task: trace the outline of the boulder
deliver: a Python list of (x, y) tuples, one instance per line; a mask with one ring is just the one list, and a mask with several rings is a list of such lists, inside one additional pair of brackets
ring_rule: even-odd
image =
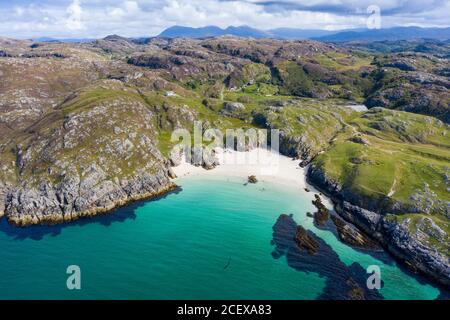
[(237, 102), (226, 102), (225, 105), (225, 110), (232, 112), (236, 111), (245, 110), (245, 105), (241, 103)]
[(202, 167), (207, 170), (209, 170), (213, 169), (220, 164), (218, 159), (214, 151), (212, 150), (204, 149), (203, 152), (203, 156)]
[(360, 135), (356, 135), (358, 136), (354, 136), (349, 139), (349, 141), (360, 144), (366, 145), (370, 145), (370, 143), (367, 139)]
[(248, 183), (252, 183), (253, 184), (257, 183), (258, 181), (255, 175), (252, 175), (248, 176)]

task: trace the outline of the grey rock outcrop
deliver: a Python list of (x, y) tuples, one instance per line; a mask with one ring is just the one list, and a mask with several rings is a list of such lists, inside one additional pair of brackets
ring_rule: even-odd
[(331, 219), (336, 227), (338, 234), (341, 241), (355, 247), (363, 248), (368, 249), (375, 249), (380, 247), (375, 241), (370, 238), (364, 233), (357, 228), (335, 215), (331, 215)]
[(399, 258), (405, 261), (408, 266), (414, 271), (420, 271), (430, 276), (447, 287), (450, 286), (450, 267), (448, 258), (424, 245), (413, 236), (411, 234), (407, 228), (401, 224), (384, 219), (382, 219), (378, 228), (383, 236), (383, 240), (390, 252)]
[(303, 135), (299, 136), (291, 136), (284, 133), (284, 131), (280, 131), (280, 151), (281, 153), (292, 157), (296, 156), (300, 156), (301, 160), (306, 160), (307, 162), (311, 161), (316, 154), (312, 151), (312, 146), (310, 141)]
[(8, 188), (5, 184), (0, 181), (0, 218), (3, 217), (4, 213), (5, 213), (5, 209), (6, 197), (8, 192)]
[(179, 166), (181, 164), (182, 158), (181, 153), (182, 151), (174, 149), (172, 150), (171, 151), (169, 157), (170, 162), (173, 167)]
[(92, 177), (81, 182), (77, 176), (68, 177), (55, 187), (43, 181), (37, 188), (30, 188), (25, 186), (10, 191), (7, 196), (6, 207), (7, 218), (12, 224), (23, 226), (34, 224), (52, 224), (75, 220), (81, 217), (93, 216), (101, 213), (105, 213), (115, 208), (133, 201), (154, 197), (175, 188), (174, 184), (170, 182), (169, 172), (163, 170), (155, 174), (141, 173), (127, 180), (117, 181), (106, 180), (102, 172), (93, 168)]
[[(386, 214), (362, 208), (362, 203), (354, 204), (355, 197), (354, 197), (338, 183), (327, 177), (323, 171), (313, 165), (308, 168), (307, 178), (309, 182), (329, 195), (335, 204), (335, 208), (339, 215), (365, 232), (382, 244), (390, 253), (415, 271), (419, 271), (445, 286), (450, 286), (450, 266), (448, 257), (420, 241), (417, 236), (409, 231), (406, 225), (399, 223), (388, 218)], [(370, 202), (365, 204), (370, 206)]]
[(232, 112), (242, 110), (246, 109), (245, 108), (244, 104), (237, 102), (228, 102), (223, 106), (225, 106), (225, 110)]
[[(150, 198), (172, 190), (177, 186), (169, 180), (175, 176), (169, 164), (157, 147), (158, 141), (154, 134), (154, 114), (140, 98), (128, 99), (112, 97), (87, 107), (69, 112), (59, 119), (45, 118), (41, 121), (46, 125), (36, 127), (33, 136), (14, 146), (16, 161), (12, 162), (18, 172), (16, 181), (7, 189), (0, 186), (0, 208), (4, 208), (5, 217), (13, 224), (21, 226), (36, 224), (51, 224), (70, 221), (83, 217), (104, 213), (133, 201)], [(122, 85), (109, 80), (103, 85), (123, 89)]]

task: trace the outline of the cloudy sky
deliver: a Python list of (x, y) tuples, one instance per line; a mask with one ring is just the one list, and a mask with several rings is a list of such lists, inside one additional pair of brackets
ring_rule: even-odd
[(450, 0), (282, 0), (278, 1), (264, 0), (34, 0), (0, 0), (0, 36), (20, 38), (46, 37), (67, 38), (97, 38), (112, 34), (127, 36), (149, 36), (156, 35), (166, 28), (175, 25), (198, 27), (210, 25), (216, 25), (221, 27), (245, 25), (262, 29), (289, 27), (308, 29), (324, 29), (331, 30), (366, 27), (368, 16), (367, 9), (374, 5), (379, 7), (381, 12), (381, 27), (417, 25), (427, 27), (433, 26), (442, 27), (450, 26)]

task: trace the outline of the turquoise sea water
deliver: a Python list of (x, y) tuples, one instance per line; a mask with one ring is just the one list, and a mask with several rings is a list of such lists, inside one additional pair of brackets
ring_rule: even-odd
[[(292, 214), (295, 222), (312, 231), (330, 246), (342, 263), (348, 266), (357, 261), (365, 270), (370, 265), (379, 265), (384, 286), (379, 292), (387, 299), (436, 299), (440, 293), (438, 289), (405, 273), (389, 258), (383, 262), (369, 254), (357, 251), (341, 243), (332, 232), (315, 228), (305, 212), (315, 210), (311, 203), (312, 195), (280, 185), (265, 183), (244, 186), (242, 179), (192, 177), (178, 180), (183, 190), (155, 201), (144, 202), (120, 209), (109, 215), (54, 227), (36, 227), (21, 229), (10, 227), (3, 218), (0, 223), (0, 299), (219, 299), (316, 299), (324, 289), (327, 278), (319, 271), (303, 271), (290, 265), (287, 254), (276, 259), (273, 255), (273, 226), (281, 213)], [(66, 286), (66, 267), (77, 264), (81, 269), (81, 290), (68, 290)], [(325, 270), (330, 267), (324, 264), (311, 267)]]

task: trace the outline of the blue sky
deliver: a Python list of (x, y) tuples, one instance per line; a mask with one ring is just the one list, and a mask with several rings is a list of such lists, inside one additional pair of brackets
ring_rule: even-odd
[(379, 6), (381, 13), (381, 27), (417, 25), (427, 27), (450, 27), (450, 0), (283, 0), (279, 1), (261, 0), (43, 0), (39, 1), (23, 0), (0, 0), (0, 36), (19, 38), (48, 37), (96, 38), (112, 34), (119, 34), (125, 36), (149, 36), (156, 35), (169, 26), (178, 25), (197, 27), (211, 25), (226, 27), (230, 25), (248, 25), (256, 28), (265, 29), (284, 27), (311, 29), (325, 29), (332, 30), (365, 27), (368, 18), (367, 9), (370, 5)]

